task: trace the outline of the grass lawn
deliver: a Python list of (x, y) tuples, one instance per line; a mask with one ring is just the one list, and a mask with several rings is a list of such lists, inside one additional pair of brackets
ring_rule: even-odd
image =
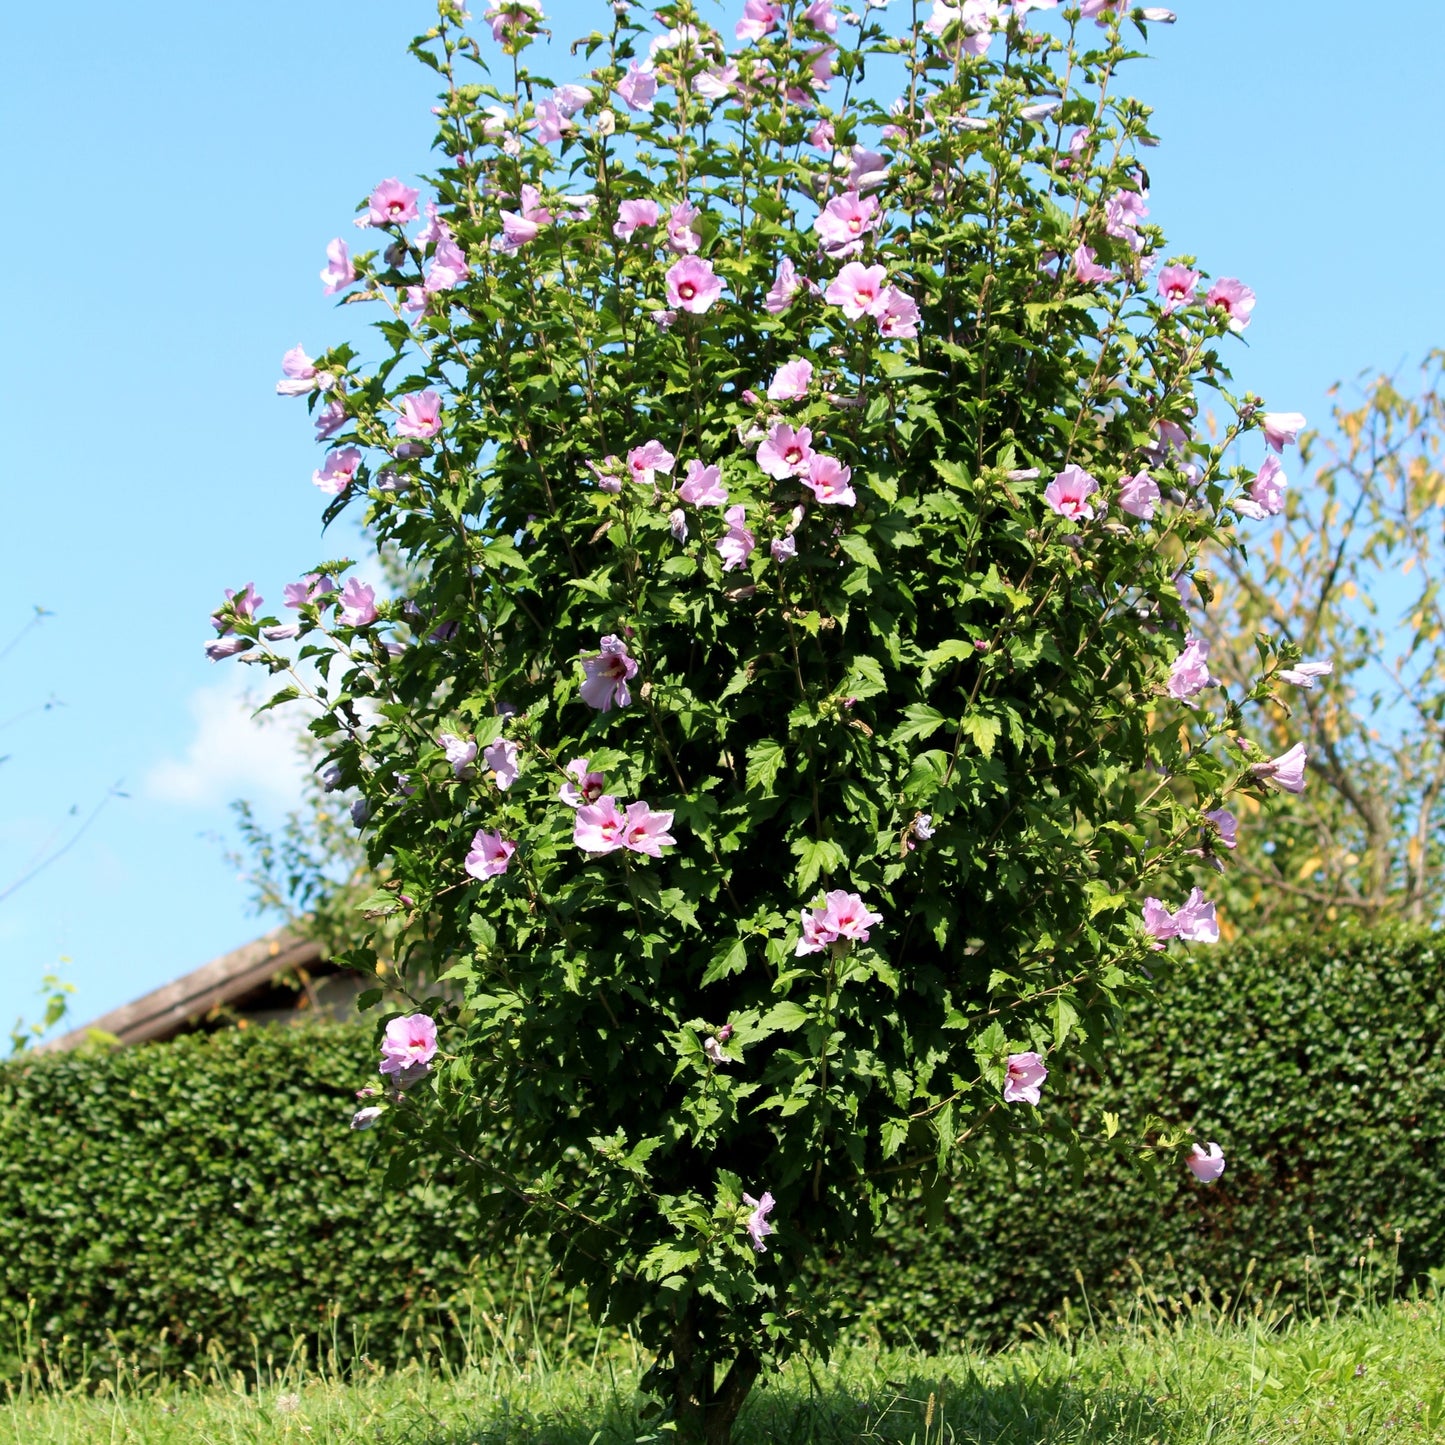
[[(877, 1441), (913, 1445), (1042, 1445), (1046, 1442), (1115, 1442), (1126, 1445), (1271, 1445), (1275, 1442), (1445, 1441), (1445, 1310), (1440, 1297), (1276, 1324), (1154, 1305), (1146, 1320), (1060, 1331), (995, 1355), (936, 1355), (850, 1349), (822, 1368), (798, 1363), (754, 1394), (735, 1433), (738, 1444)], [(635, 1386), (644, 1362), (624, 1345), (591, 1356), (557, 1358), (498, 1339), (462, 1370), (420, 1365), (388, 1374), (361, 1362), (343, 1383), (332, 1370), (286, 1367), (228, 1380), (220, 1370), (182, 1382), (134, 1378), (113, 1389), (76, 1386), (13, 1395), (0, 1409), (0, 1445), (279, 1445), (475, 1445), (604, 1445), (671, 1438), (640, 1418)]]

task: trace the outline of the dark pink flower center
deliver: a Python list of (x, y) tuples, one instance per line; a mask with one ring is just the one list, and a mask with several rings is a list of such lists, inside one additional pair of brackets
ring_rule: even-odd
[(685, 300), (691, 300), (696, 294), (696, 288), (695, 284), (689, 281), (681, 281), (678, 287), (679, 296)]

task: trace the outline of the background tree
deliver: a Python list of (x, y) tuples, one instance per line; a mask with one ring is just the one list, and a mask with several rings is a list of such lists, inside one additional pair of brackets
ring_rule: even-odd
[(1257, 676), (1262, 660), (1329, 662), (1334, 670), (1303, 687), (1284, 685), (1269, 718), (1274, 746), (1303, 736), (1318, 786), (1276, 808), (1268, 849), (1240, 854), (1230, 877), (1227, 913), (1237, 923), (1286, 918), (1439, 921), (1445, 844), (1445, 612), (1441, 595), (1445, 512), (1445, 473), (1440, 469), (1445, 418), (1441, 381), (1445, 352), (1433, 352), (1404, 387), (1395, 376), (1364, 377), (1354, 403), (1336, 402), (1330, 426), (1301, 437), (1301, 463), (1319, 462), (1309, 482), (1285, 493), (1282, 516), (1244, 548), (1220, 552), (1221, 581), (1201, 628), (1211, 643), (1211, 665), (1231, 683)]

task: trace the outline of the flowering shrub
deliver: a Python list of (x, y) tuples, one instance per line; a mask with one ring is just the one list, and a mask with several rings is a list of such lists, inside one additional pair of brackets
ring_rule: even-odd
[[(1243, 701), (1217, 687), (1185, 601), (1210, 590), (1195, 560), (1205, 544), (1227, 549), (1259, 478), (1229, 454), (1265, 425), (1253, 398), (1232, 398), (1218, 343), (1250, 322), (1249, 288), (1164, 256), (1135, 149), (1150, 142), (1147, 109), (1117, 92), (1131, 32), (1168, 15), (1095, 0), (1051, 15), (1048, 0), (938, 2), (921, 22), (815, 0), (748, 0), (730, 37), (683, 4), (613, 7), (611, 31), (582, 39), (587, 75), (558, 86), (523, 67), (543, 24), (537, 0), (496, 0), (475, 37), (453, 0), (442, 0), (438, 25), (413, 48), (444, 79), (434, 194), (384, 179), (357, 217), (376, 250), (327, 247), (326, 290), (379, 307), (383, 359), (366, 369), (350, 347), (285, 354), (282, 393), (305, 396), (329, 454), (315, 475), (330, 519), (353, 507), (408, 581), (392, 600), (333, 562), (286, 590), (295, 623), (268, 617), (249, 586), (218, 612), (215, 649), (292, 674), (276, 701), (312, 698), (328, 786), (350, 789), (369, 855), (390, 882), (366, 902), (398, 959), (444, 957), (461, 1002), (424, 998), (384, 1030), (384, 1092), (361, 1113), (427, 1156), (460, 1158), (476, 1195), (503, 1224), (539, 1230), (607, 1319), (633, 1322), (659, 1359), (651, 1380), (685, 1437), (722, 1439), (759, 1370), (820, 1335), (803, 1265), (880, 1230), (891, 1194), (921, 1181), (940, 1200), (962, 1161), (990, 1142), (1018, 1149), (1043, 1128), (1049, 1056), (1100, 1038), (1173, 940), (1217, 939), (1213, 907), (1188, 876), (1239, 845), (1229, 795), (1304, 784), (1301, 754), (1269, 759), (1241, 735)], [(1198, 1168), (1187, 1134), (1148, 1119), (1129, 1130), (1132, 1146)], [(1221, 393), (1232, 417), (1213, 445), (1194, 431), (1200, 381)]]

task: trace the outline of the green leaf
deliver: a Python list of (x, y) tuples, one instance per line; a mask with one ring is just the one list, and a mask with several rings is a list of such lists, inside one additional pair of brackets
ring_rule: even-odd
[(481, 566), (492, 569), (503, 567), (526, 568), (526, 561), (510, 537), (500, 536), (489, 539), (480, 554), (479, 561)]
[(790, 848), (799, 860), (797, 873), (799, 890), (807, 894), (821, 874), (835, 871), (846, 867), (847, 859), (841, 847), (831, 840), (814, 840), (803, 838), (794, 841)]
[(892, 741), (900, 744), (928, 738), (948, 721), (942, 713), (930, 705), (914, 703), (904, 709), (904, 722), (892, 733)]
[(1078, 1022), (1079, 1015), (1077, 1009), (1069, 999), (1061, 996), (1053, 1000), (1049, 1009), (1054, 1025), (1054, 1049), (1061, 1049)]
[(898, 1152), (907, 1138), (909, 1130), (909, 1123), (908, 1119), (886, 1118), (881, 1125), (880, 1136), (882, 1158), (888, 1159)]
[(937, 1153), (940, 1169), (944, 1168), (952, 1151), (956, 1135), (956, 1126), (955, 1105), (951, 1099), (932, 1115), (932, 1122), (936, 1137)]
[(866, 476), (866, 484), (873, 493), (890, 506), (896, 503), (898, 498), (898, 480), (896, 475), (876, 472)]
[(590, 594), (607, 601), (611, 596), (611, 586), (607, 581), (593, 577), (578, 577), (567, 579), (565, 585)]
[(1002, 732), (1002, 722), (997, 718), (986, 713), (974, 712), (965, 716), (960, 725), (961, 731), (972, 740), (985, 758), (991, 757), (996, 743)]
[(941, 479), (948, 485), (957, 489), (971, 492), (973, 488), (973, 480), (965, 468), (955, 462), (934, 458), (933, 465)]
[(810, 1020), (810, 1015), (806, 1009), (790, 999), (775, 1004), (762, 1018), (757, 1025), (759, 1036), (777, 1032), (793, 1032), (805, 1026)]
[[(997, 1073), (997, 1066), (1007, 1047), (1007, 1038), (1001, 1023), (995, 1019), (972, 1040), (970, 1046), (981, 1071), (986, 1074)], [(990, 1069), (990, 1065), (996, 1066)]]
[(876, 554), (868, 542), (858, 533), (845, 533), (839, 540), (839, 548), (853, 560), (873, 571), (881, 571)]
[(701, 981), (703, 987), (721, 979), (741, 971), (746, 967), (747, 955), (743, 940), (739, 938), (724, 942), (715, 952)]
[(863, 653), (853, 658), (842, 692), (844, 696), (850, 696), (859, 700), (874, 696), (885, 691), (887, 686), (881, 666), (875, 658)]
[(774, 739), (765, 739), (748, 750), (746, 770), (746, 786), (749, 792), (761, 792), (768, 797), (772, 795), (776, 778), (786, 762), (786, 754), (783, 745)]
[(699, 1248), (682, 1246), (670, 1243), (663, 1243), (655, 1246), (644, 1256), (639, 1265), (639, 1272), (646, 1278), (659, 1281), (675, 1276), (685, 1276), (696, 1266), (701, 1256)]
[(1100, 880), (1091, 878), (1086, 885), (1086, 891), (1089, 901), (1089, 914), (1091, 920), (1103, 912), (1125, 906), (1128, 902), (1127, 895), (1114, 893)]
[(966, 639), (951, 639), (934, 648), (925, 655), (925, 665), (930, 669), (936, 669), (945, 662), (978, 657), (977, 650), (972, 642)]
[(876, 361), (885, 376), (893, 380), (910, 380), (924, 378), (936, 378), (939, 374), (931, 369), (918, 366), (899, 354), (880, 350), (874, 354)]
[(294, 700), (300, 695), (299, 690), (294, 686), (288, 686), (280, 689), (264, 703), (255, 710), (252, 717), (257, 717), (266, 711)]
[(374, 891), (355, 906), (366, 918), (381, 918), (390, 916), (398, 912), (402, 907), (395, 892), (380, 889)]
[(936, 795), (942, 785), (948, 766), (948, 753), (935, 749), (916, 756), (905, 780), (903, 790), (906, 797), (913, 802), (919, 803), (928, 801)]

